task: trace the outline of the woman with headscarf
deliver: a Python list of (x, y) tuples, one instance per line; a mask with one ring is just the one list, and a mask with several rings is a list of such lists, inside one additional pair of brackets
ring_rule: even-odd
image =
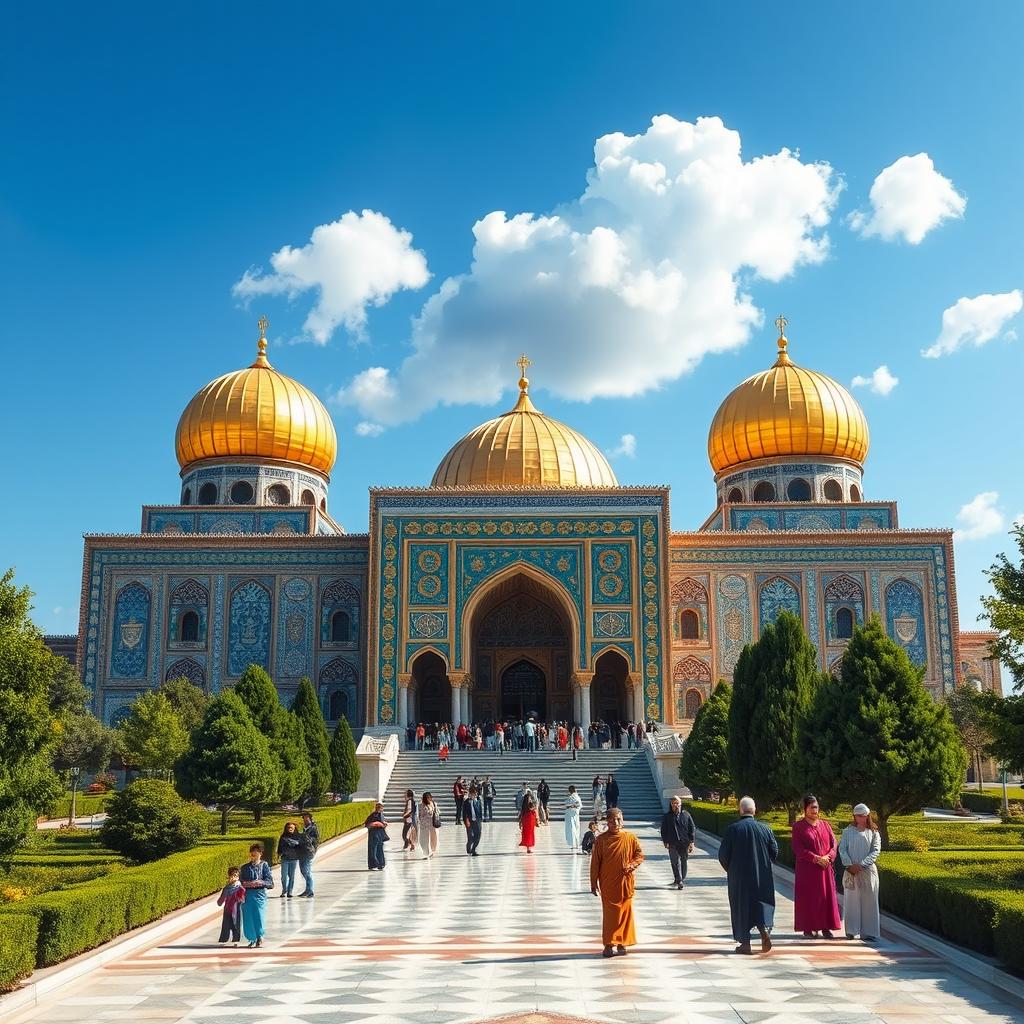
[(568, 788), (568, 794), (564, 802), (565, 813), (564, 818), (565, 837), (567, 844), (574, 854), (580, 852), (580, 814), (582, 807), (582, 801), (577, 792), (575, 786), (571, 785)]
[(384, 843), (390, 839), (386, 830), (388, 823), (383, 812), (383, 803), (376, 802), (374, 811), (369, 814), (363, 823), (368, 832), (367, 848), (368, 870), (384, 870), (385, 864)]
[(440, 811), (435, 804), (429, 791), (425, 791), (422, 795), (418, 813), (417, 828), (420, 848), (425, 853), (425, 859), (431, 859), (437, 852), (437, 831), (441, 823)]
[(835, 938), (833, 933), (841, 924), (836, 892), (834, 862), (837, 855), (837, 841), (830, 825), (821, 815), (817, 798), (810, 794), (803, 799), (804, 816), (795, 823), (792, 830), (792, 843), (795, 865), (795, 894), (794, 899), (795, 929), (809, 939), (819, 932), (827, 939)]
[(843, 914), (845, 934), (850, 940), (858, 935), (866, 942), (876, 942), (881, 932), (878, 889), (879, 882), (876, 862), (881, 850), (880, 832), (874, 828), (869, 807), (860, 802), (853, 809), (853, 819), (842, 834), (838, 849), (840, 859), (845, 868), (843, 876), (844, 902)]

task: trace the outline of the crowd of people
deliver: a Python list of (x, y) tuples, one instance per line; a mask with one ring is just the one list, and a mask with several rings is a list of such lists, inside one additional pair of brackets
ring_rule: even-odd
[(434, 723), (425, 722), (411, 723), (406, 727), (406, 747), (410, 750), (436, 750), (444, 760), (454, 751), (485, 750), (501, 753), (516, 751), (603, 749), (641, 749), (647, 733), (657, 733), (656, 722), (617, 722), (593, 721), (585, 732), (580, 725), (566, 721), (540, 721), (533, 717), (468, 724)]
[[(854, 806), (852, 820), (838, 839), (813, 794), (803, 800), (803, 816), (793, 825), (791, 839), (795, 863), (794, 927), (804, 938), (833, 940), (841, 927), (847, 937), (875, 943), (881, 934), (877, 863), (882, 839), (867, 805)], [(636, 942), (632, 907), (636, 871), (645, 859), (638, 839), (624, 828), (617, 783), (612, 776), (596, 776), (592, 784), (593, 812), (586, 831), (581, 834), (582, 797), (571, 784), (561, 801), (566, 846), (572, 855), (589, 855), (591, 892), (601, 898), (603, 957), (621, 956)], [(733, 936), (738, 954), (752, 954), (751, 932), (757, 929), (762, 953), (771, 951), (775, 909), (774, 865), (780, 851), (773, 830), (757, 819), (754, 799), (744, 796), (739, 802), (739, 819), (724, 832), (717, 857), (726, 874)], [(223, 907), (221, 941), (239, 943), (241, 931), (252, 947), (262, 946), (267, 895), (275, 884), (261, 844), (251, 845), (249, 863), (231, 869), (217, 903)], [(460, 774), (453, 785), (454, 821), (465, 830), (466, 856), (479, 856), (484, 824), (493, 820), (493, 807), (498, 795), (491, 777), (466, 779)], [(320, 842), (319, 829), (307, 810), (301, 828), (293, 822), (286, 823), (276, 848), (282, 864), (282, 898), (292, 897), (297, 868), (306, 882), (302, 897), (314, 897), (313, 861)], [(406, 791), (402, 817), (403, 854), (419, 852), (428, 860), (436, 856), (443, 815), (431, 792), (424, 792), (418, 799), (412, 789)], [(660, 838), (669, 855), (674, 888), (683, 889), (696, 840), (695, 822), (675, 795), (660, 822)], [(525, 781), (513, 795), (519, 829), (519, 846), (532, 856), (538, 829), (551, 824), (552, 789), (542, 777), (535, 788)], [(379, 802), (365, 820), (368, 870), (385, 870), (389, 823)], [(836, 864), (842, 866), (843, 910), (839, 911)]]

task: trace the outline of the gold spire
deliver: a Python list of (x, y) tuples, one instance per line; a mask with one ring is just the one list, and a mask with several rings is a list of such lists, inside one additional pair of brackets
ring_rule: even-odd
[(775, 366), (791, 365), (791, 361), (787, 353), (788, 340), (785, 334), (785, 329), (788, 325), (789, 321), (782, 313), (775, 319), (775, 324), (779, 332), (779, 336), (777, 340), (778, 348), (778, 355)]
[(535, 411), (533, 404), (528, 395), (529, 381), (526, 375), (527, 368), (532, 365), (532, 361), (523, 352), (516, 363), (520, 370), (520, 378), (518, 382), (520, 393), (518, 400), (512, 411), (514, 412), (529, 411)]
[(257, 357), (251, 367), (268, 367), (272, 366), (266, 356), (267, 343), (266, 332), (269, 326), (269, 321), (264, 314), (258, 319), (258, 325), (260, 333), (258, 340), (258, 352)]

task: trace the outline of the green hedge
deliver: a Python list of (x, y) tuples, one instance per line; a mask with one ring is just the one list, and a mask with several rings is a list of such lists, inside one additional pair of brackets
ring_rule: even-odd
[(38, 923), (35, 916), (11, 913), (0, 916), (0, 992), (7, 991), (15, 987), (18, 981), (31, 973), (35, 966), (38, 931)]
[[(247, 834), (216, 836), (202, 846), (137, 867), (125, 868), (102, 878), (36, 896), (0, 910), (0, 923), (15, 915), (31, 915), (38, 924), (38, 936), (34, 946), (36, 967), (46, 967), (78, 954), (219, 890), (224, 884), (227, 868), (247, 861), (249, 845), (256, 840), (263, 843), (269, 861), (274, 858), (279, 831), (276, 819), (265, 819), (258, 828), (251, 827)], [(314, 814), (324, 841), (361, 825), (373, 804), (364, 802), (317, 809)]]
[(962, 791), (959, 798), (961, 805), (966, 809), (980, 813), (991, 814), (999, 814), (1002, 808), (1002, 794), (992, 792)]
[[(85, 817), (103, 812), (110, 793), (90, 794), (79, 792), (76, 799), (76, 817)], [(50, 809), (48, 817), (55, 820), (67, 819), (70, 813), (70, 807), (71, 799), (69, 793), (55, 802)]]

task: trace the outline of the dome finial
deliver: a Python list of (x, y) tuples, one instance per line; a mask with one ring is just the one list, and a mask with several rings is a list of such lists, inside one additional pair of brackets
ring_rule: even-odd
[(266, 355), (267, 344), (266, 332), (269, 326), (269, 320), (265, 315), (261, 315), (258, 321), (259, 332), (257, 357), (251, 367), (271, 367)]
[(529, 380), (526, 375), (527, 368), (532, 365), (532, 361), (523, 352), (516, 363), (520, 370), (520, 378), (518, 382), (520, 393), (518, 401), (513, 411), (533, 410), (532, 403), (528, 396)]
[(781, 313), (775, 320), (775, 324), (779, 332), (779, 336), (777, 340), (778, 348), (778, 357), (775, 366), (791, 364), (787, 352), (788, 340), (785, 334), (785, 329), (789, 323), (788, 319)]

